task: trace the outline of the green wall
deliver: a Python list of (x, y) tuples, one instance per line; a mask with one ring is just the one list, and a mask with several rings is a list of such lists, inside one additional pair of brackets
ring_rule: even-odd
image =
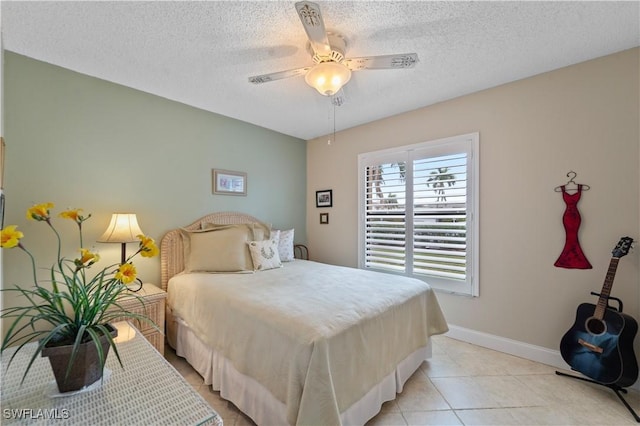
[[(119, 244), (94, 243), (107, 227), (112, 212), (136, 212), (142, 230), (158, 242), (167, 230), (185, 225), (208, 213), (216, 211), (238, 211), (251, 214), (279, 228), (295, 228), (296, 242), (306, 242), (306, 145), (304, 141), (256, 126), (38, 61), (10, 52), (4, 52), (4, 134), (7, 145), (5, 180), (6, 208), (4, 225), (16, 224), (25, 234), (23, 241), (44, 269), (52, 265), (55, 248), (54, 235), (44, 224), (26, 220), (25, 211), (33, 204), (49, 201), (56, 204), (55, 215), (67, 208), (82, 208), (93, 216), (85, 225), (85, 245), (100, 251), (103, 266), (119, 261)], [(220, 168), (248, 173), (248, 196), (211, 195), (211, 168)], [(30, 284), (28, 257), (17, 248), (3, 252), (3, 286)], [(55, 223), (63, 238), (63, 256), (76, 257), (78, 243), (75, 225), (70, 221), (56, 218)], [(147, 282), (159, 283), (160, 269), (159, 259), (139, 259), (136, 263), (140, 277)], [(7, 307), (14, 303), (6, 292), (2, 303)], [(130, 254), (136, 247), (136, 243), (127, 245)]]

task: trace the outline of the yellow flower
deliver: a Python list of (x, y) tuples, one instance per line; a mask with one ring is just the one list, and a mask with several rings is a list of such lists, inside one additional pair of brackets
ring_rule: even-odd
[(50, 219), (50, 214), (49, 210), (55, 207), (53, 203), (47, 202), (49, 203), (44, 203), (33, 206), (27, 210), (26, 217), (29, 219), (40, 221), (46, 221)]
[(123, 263), (119, 268), (115, 275), (115, 278), (125, 284), (128, 284), (132, 282), (136, 279), (137, 273), (136, 269), (134, 265), (130, 263)]
[(100, 258), (98, 254), (90, 252), (88, 249), (81, 248), (80, 250), (81, 254), (81, 258), (74, 260), (75, 265), (79, 268), (84, 267), (88, 267), (99, 261)]
[(82, 216), (80, 212), (84, 211), (82, 210), (84, 209), (69, 209), (71, 210), (64, 211), (59, 214), (59, 217), (72, 220), (79, 224), (81, 223), (90, 217), (91, 217), (91, 213), (86, 217)]
[(140, 251), (141, 256), (150, 258), (155, 256), (159, 254), (159, 249), (153, 239), (141, 234), (136, 237), (140, 239)]
[(15, 247), (19, 244), (19, 240), (25, 236), (22, 232), (16, 230), (17, 226), (15, 225), (9, 225), (0, 231), (1, 237), (1, 241), (0, 246), (3, 248), (11, 248)]

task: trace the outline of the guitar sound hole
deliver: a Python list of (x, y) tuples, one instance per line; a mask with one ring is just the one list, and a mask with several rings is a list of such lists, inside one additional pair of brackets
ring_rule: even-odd
[(585, 325), (588, 332), (593, 335), (603, 335), (606, 331), (606, 323), (599, 319), (593, 317), (589, 317), (586, 321)]

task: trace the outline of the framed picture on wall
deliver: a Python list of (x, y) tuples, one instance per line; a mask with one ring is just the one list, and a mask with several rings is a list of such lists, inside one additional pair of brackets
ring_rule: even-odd
[(316, 207), (332, 207), (332, 190), (322, 190), (320, 191), (316, 191)]
[(329, 222), (329, 213), (320, 213), (320, 224), (328, 224)]
[(239, 172), (219, 169), (212, 169), (212, 178), (213, 194), (228, 195), (236, 195), (247, 196), (247, 174), (243, 172)]

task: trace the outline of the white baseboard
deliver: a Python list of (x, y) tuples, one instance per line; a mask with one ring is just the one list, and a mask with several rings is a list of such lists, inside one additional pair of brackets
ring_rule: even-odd
[[(564, 360), (558, 350), (554, 350), (499, 336), (461, 327), (449, 324), (449, 331), (445, 334), (449, 337), (466, 342), (526, 359), (552, 366), (559, 369), (570, 370), (571, 368)], [(640, 379), (631, 388), (640, 391)]]

